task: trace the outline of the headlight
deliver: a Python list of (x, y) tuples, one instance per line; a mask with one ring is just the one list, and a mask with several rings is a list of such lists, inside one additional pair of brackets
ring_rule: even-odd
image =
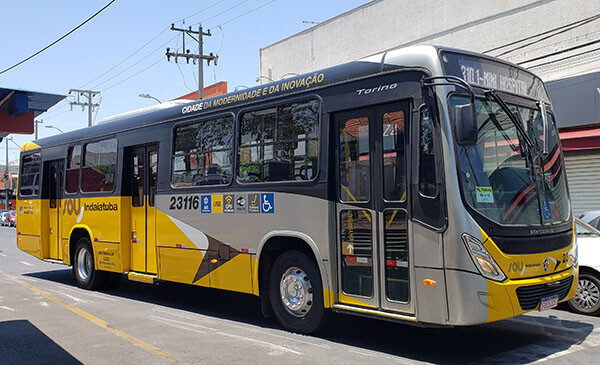
[(462, 238), (473, 260), (481, 274), (487, 278), (496, 281), (502, 281), (507, 278), (500, 268), (479, 240), (467, 234), (463, 234)]

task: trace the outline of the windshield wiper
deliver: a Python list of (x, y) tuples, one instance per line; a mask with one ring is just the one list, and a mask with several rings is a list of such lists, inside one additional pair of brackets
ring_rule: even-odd
[(488, 115), (488, 118), (482, 125), (478, 130), (479, 133), (487, 123), (490, 120), (494, 125), (500, 132), (502, 136), (508, 144), (511, 149), (515, 152), (519, 151), (519, 147), (513, 143), (513, 142), (507, 134), (505, 130), (498, 121), (494, 113), (491, 109), (490, 105), (487, 103), (483, 103), (484, 106)]
[(484, 95), (488, 98), (496, 102), (502, 109), (505, 112), (516, 128), (521, 134), (527, 146), (532, 150), (534, 146), (528, 135), (525, 130), (521, 122), (509, 108), (504, 101), (495, 91), (491, 90), (484, 91)]

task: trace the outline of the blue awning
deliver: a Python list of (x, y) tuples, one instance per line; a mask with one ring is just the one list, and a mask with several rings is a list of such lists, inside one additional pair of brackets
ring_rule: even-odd
[(14, 101), (15, 95), (22, 95), (26, 97), (27, 103), (25, 112), (28, 111), (33, 111), (35, 117), (51, 108), (66, 97), (66, 95), (62, 95), (45, 93), (25, 90), (4, 88), (0, 88), (0, 109), (10, 109), (12, 103), (14, 107)]

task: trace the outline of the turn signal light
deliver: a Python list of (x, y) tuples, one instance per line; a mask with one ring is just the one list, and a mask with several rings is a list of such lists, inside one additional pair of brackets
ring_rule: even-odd
[(433, 280), (429, 279), (424, 279), (423, 282), (424, 285), (427, 286), (433, 286), (437, 285), (437, 282)]
[(216, 259), (211, 259), (210, 262), (214, 264), (215, 264), (219, 261)]

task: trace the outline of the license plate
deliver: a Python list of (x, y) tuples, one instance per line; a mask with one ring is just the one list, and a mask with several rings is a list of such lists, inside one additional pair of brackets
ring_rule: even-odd
[(556, 307), (558, 304), (558, 296), (556, 295), (554, 296), (548, 297), (541, 300), (539, 311), (543, 311)]

